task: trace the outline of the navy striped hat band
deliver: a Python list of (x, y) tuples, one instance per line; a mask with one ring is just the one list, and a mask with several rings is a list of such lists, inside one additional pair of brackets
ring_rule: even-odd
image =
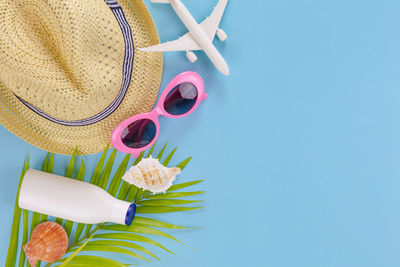
[(134, 46), (131, 29), (126, 19), (122, 9), (120, 5), (114, 0), (104, 0), (107, 4), (113, 13), (118, 22), (122, 32), (124, 38), (125, 46), (125, 52), (123, 64), (123, 72), (121, 88), (117, 96), (111, 104), (105, 109), (99, 113), (89, 118), (84, 119), (75, 121), (70, 121), (62, 120), (52, 117), (36, 107), (28, 103), (22, 99), (20, 97), (16, 96), (22, 103), (34, 112), (44, 118), (50, 121), (61, 125), (68, 126), (86, 126), (94, 124), (108, 117), (119, 107), (123, 100), (129, 87), (131, 80), (134, 57)]

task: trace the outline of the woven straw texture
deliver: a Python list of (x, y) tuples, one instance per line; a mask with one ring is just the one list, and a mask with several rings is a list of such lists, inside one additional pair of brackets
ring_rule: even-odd
[(159, 43), (158, 36), (149, 12), (141, 0), (118, 0), (131, 29), (135, 50), (131, 82), (123, 101), (113, 114), (96, 123), (86, 126), (65, 126), (52, 122), (33, 112), (18, 99), (16, 95), (53, 117), (61, 120), (76, 121), (96, 115), (110, 105), (121, 90), (125, 45), (120, 26), (111, 10), (103, 0), (84, 1), (80, 0), (0, 0), (0, 79), (0, 123), (10, 131), (31, 144), (47, 151), (63, 154), (71, 154), (76, 147), (81, 154), (91, 154), (101, 151), (109, 144), (111, 132), (118, 123), (133, 115), (149, 111), (152, 107), (157, 97), (162, 75), (162, 55), (158, 53), (145, 53), (136, 49)]

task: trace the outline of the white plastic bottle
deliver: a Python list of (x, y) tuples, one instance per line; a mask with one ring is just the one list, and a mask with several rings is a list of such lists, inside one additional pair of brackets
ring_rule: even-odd
[(102, 189), (91, 184), (35, 170), (29, 169), (26, 173), (23, 179), (19, 196), (19, 206), (24, 209), (77, 222), (88, 224), (94, 224), (106, 222), (113, 222), (119, 224), (131, 225), (136, 212), (136, 205), (115, 198)]

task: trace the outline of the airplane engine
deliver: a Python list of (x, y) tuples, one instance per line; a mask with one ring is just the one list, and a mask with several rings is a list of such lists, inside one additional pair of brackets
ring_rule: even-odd
[(223, 42), (227, 39), (227, 35), (222, 29), (218, 29), (217, 32), (217, 36), (220, 41)]
[(192, 63), (196, 62), (198, 58), (196, 57), (198, 56), (194, 55), (196, 54), (190, 51), (189, 50), (186, 54), (187, 59)]

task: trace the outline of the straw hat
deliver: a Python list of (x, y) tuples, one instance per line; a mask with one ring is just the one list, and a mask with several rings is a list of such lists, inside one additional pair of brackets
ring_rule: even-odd
[(148, 111), (152, 108), (157, 97), (162, 73), (162, 56), (158, 53), (146, 53), (136, 50), (137, 47), (145, 47), (159, 43), (157, 33), (151, 17), (142, 0), (10, 0), (1, 0), (0, 8), (0, 124), (24, 140), (42, 149), (52, 152), (70, 155), (76, 147), (81, 154), (91, 154), (103, 150), (109, 143), (112, 130), (120, 122), (132, 115)]

